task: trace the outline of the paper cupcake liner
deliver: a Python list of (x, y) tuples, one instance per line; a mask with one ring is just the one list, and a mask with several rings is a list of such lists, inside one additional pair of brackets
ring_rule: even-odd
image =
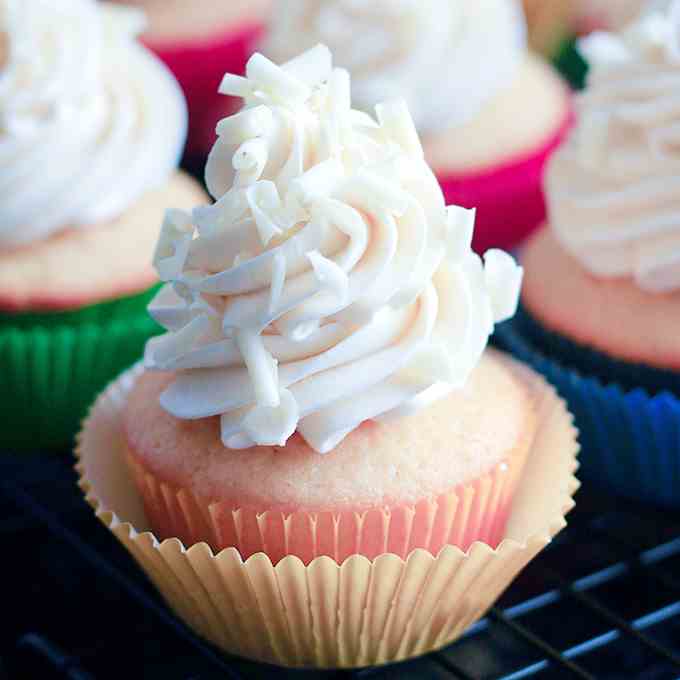
[(176, 537), (186, 545), (205, 541), (214, 551), (234, 546), (245, 559), (259, 552), (265, 552), (274, 564), (287, 555), (294, 554), (306, 564), (325, 554), (340, 563), (353, 554), (361, 554), (371, 559), (388, 552), (404, 558), (418, 548), (437, 554), (444, 545), (452, 544), (466, 551), (474, 541), (482, 541), (495, 548), (500, 541), (509, 516), (513, 495), (524, 464), (524, 457), (518, 455), (511, 460), (498, 463), (487, 475), (436, 497), (426, 498), (415, 504), (402, 504), (366, 510), (278, 512), (221, 503), (204, 504), (188, 489), (167, 485), (127, 453), (126, 458), (143, 501), (149, 524), (159, 538)]
[(571, 417), (555, 392), (537, 377), (533, 378), (541, 387), (540, 426), (515, 495), (511, 514), (502, 541), (496, 549), (477, 541), (466, 551), (445, 545), (436, 556), (416, 548), (405, 558), (386, 552), (372, 560), (360, 555), (350, 555), (341, 564), (327, 556), (318, 557), (306, 565), (296, 556), (287, 556), (274, 565), (265, 553), (256, 553), (245, 561), (234, 547), (214, 554), (205, 542), (186, 547), (176, 537), (159, 542), (150, 531), (141, 500), (124, 459), (121, 413), (137, 373), (128, 371), (99, 397), (80, 435), (78, 448), (80, 483), (98, 517), (116, 535), (154, 582), (169, 604), (197, 633), (227, 652), (260, 661), (294, 667), (357, 667), (380, 664), (417, 656), (450, 643), (487, 610), (517, 574), (566, 524), (565, 519), (578, 484), (574, 476), (578, 447)]
[(477, 209), (473, 246), (480, 254), (493, 247), (513, 249), (546, 220), (546, 207), (542, 185), (544, 167), (550, 156), (565, 138), (573, 123), (574, 118), (573, 111), (569, 108), (559, 126), (549, 138), (544, 140), (529, 152), (498, 165), (476, 173), (437, 175), (447, 203)]
[(653, 395), (643, 388), (627, 389), (618, 384), (579, 372), (570, 363), (580, 355), (580, 349), (573, 358), (566, 344), (560, 344), (561, 354), (547, 354), (535, 345), (522, 331), (522, 327), (512, 320), (498, 327), (495, 335), (497, 344), (545, 375), (567, 401), (579, 428), (582, 451), (580, 459), (580, 477), (628, 498), (680, 508), (680, 398), (666, 391)]
[(0, 315), (0, 384), (3, 390), (3, 425), (0, 431), (0, 448), (11, 451), (70, 448), (81, 421), (95, 397), (106, 384), (139, 357), (148, 338), (162, 330), (147, 316), (146, 305), (153, 290), (140, 295), (79, 310), (60, 313)]
[(676, 372), (636, 363), (619, 360), (602, 352), (578, 343), (545, 327), (521, 304), (512, 322), (512, 326), (538, 350), (548, 357), (558, 357), (561, 363), (585, 376), (598, 378), (603, 384), (616, 383), (625, 390), (644, 389), (652, 396), (667, 391), (680, 398), (680, 375)]
[(227, 115), (241, 105), (241, 101), (218, 94), (218, 88), (225, 73), (243, 74), (248, 59), (251, 55), (263, 31), (261, 24), (251, 22), (235, 29), (231, 28), (216, 35), (172, 42), (156, 41), (146, 41), (147, 46), (168, 66), (180, 84), (186, 97), (189, 111), (189, 133), (186, 152), (188, 156), (206, 155), (215, 139), (214, 128), (219, 119)]

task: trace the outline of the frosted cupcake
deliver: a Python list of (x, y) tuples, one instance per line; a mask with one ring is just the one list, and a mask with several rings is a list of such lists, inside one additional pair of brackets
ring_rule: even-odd
[[(290, 665), (358, 666), (405, 658), (446, 643), (486, 609), (514, 574), (561, 525), (574, 488), (575, 436), (565, 409), (541, 379), (503, 355), (484, 351), (495, 323), (515, 313), (522, 271), (505, 251), (491, 250), (482, 259), (471, 250), (474, 213), (445, 203), (403, 99), (377, 105), (374, 117), (351, 108), (349, 73), (332, 67), (329, 50), (319, 46), (280, 67), (258, 53), (249, 60), (246, 78), (226, 75), (221, 90), (245, 100), (244, 110), (218, 124), (219, 138), (207, 162), (206, 181), (216, 203), (190, 212), (171, 212), (161, 234), (154, 264), (166, 284), (149, 308), (168, 332), (148, 342), (143, 365), (125, 374), (99, 400), (80, 440), (81, 474), (94, 504), (187, 620), (224, 649), (257, 659)], [(201, 562), (185, 592), (170, 594), (173, 572), (195, 557)], [(134, 532), (120, 522), (131, 492), (145, 510)], [(197, 588), (219, 603), (210, 624), (192, 606)], [(110, 495), (104, 487), (127, 463), (132, 478)], [(224, 624), (237, 610), (248, 633), (232, 635)], [(242, 598), (264, 595), (261, 587), (272, 593), (254, 612)], [(253, 632), (272, 621), (278, 622), (270, 637)], [(379, 624), (393, 607), (392, 635)], [(140, 537), (143, 527), (151, 528), (159, 543)], [(419, 601), (418, 615), (405, 603)], [(333, 622), (320, 624), (327, 610)], [(97, 461), (109, 461), (105, 474)]]
[(672, 96), (680, 85), (680, 3), (676, 1), (663, 11), (646, 13), (620, 35), (599, 33), (583, 41), (582, 48), (592, 65), (587, 91), (579, 100), (580, 122), (566, 145), (555, 156), (546, 175), (551, 225), (529, 242), (523, 259), (527, 272), (522, 314), (503, 335), (508, 345), (551, 377), (570, 402), (577, 417), (584, 445), (583, 475), (626, 495), (677, 505), (680, 474), (680, 440), (677, 435), (680, 418), (680, 193), (680, 154), (678, 150), (678, 111)]
[(144, 314), (157, 278), (150, 264), (164, 205), (170, 200), (186, 207), (201, 199), (202, 192), (191, 179), (175, 172), (185, 137), (186, 111), (179, 87), (159, 61), (133, 40), (143, 21), (138, 11), (99, 5), (92, 0), (41, 1), (23, 2), (8, 0), (0, 3), (0, 30), (3, 37), (0, 73), (0, 160), (3, 169), (0, 190), (0, 381), (11, 398), (4, 404), (5, 422), (0, 438), (3, 447), (31, 447), (67, 445), (94, 394), (139, 352), (145, 340), (157, 330)]
[(145, 9), (149, 22), (143, 37), (145, 42), (169, 67), (181, 85), (189, 106), (189, 135), (187, 150), (189, 157), (204, 160), (215, 140), (214, 128), (217, 121), (235, 110), (238, 100), (218, 96), (217, 89), (225, 71), (241, 74), (259, 36), (270, 9), (271, 0), (120, 0), (121, 2), (138, 6)]
[(440, 182), (447, 201), (478, 210), (475, 247), (479, 253), (491, 246), (512, 247), (546, 217), (540, 182), (544, 162), (565, 133), (571, 114), (566, 86), (547, 65), (527, 51), (525, 21), (520, 4), (514, 0), (482, 0), (478, 2), (423, 1), (345, 2), (341, 0), (295, 0), (278, 4), (261, 50), (278, 62), (293, 56), (291, 52), (320, 43), (328, 44), (337, 56), (338, 64), (352, 72), (357, 107), (368, 112), (378, 102), (394, 96), (405, 96), (423, 143), (426, 158)]

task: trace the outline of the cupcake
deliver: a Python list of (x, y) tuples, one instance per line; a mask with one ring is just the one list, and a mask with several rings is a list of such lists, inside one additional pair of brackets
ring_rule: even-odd
[(578, 100), (580, 122), (565, 146), (553, 157), (547, 175), (550, 225), (528, 243), (523, 259), (527, 274), (522, 297), (523, 311), (501, 334), (503, 342), (549, 376), (570, 402), (583, 436), (583, 476), (624, 495), (678, 506), (680, 471), (680, 257), (679, 214), (680, 158), (674, 93), (680, 85), (680, 2), (674, 1), (665, 10), (646, 13), (620, 35), (599, 33), (584, 40), (582, 46), (592, 65), (587, 90)]
[(135, 5), (144, 9), (148, 17), (148, 25), (143, 37), (144, 41), (168, 66), (179, 82), (185, 94), (189, 109), (189, 132), (187, 151), (190, 162), (205, 163), (205, 158), (215, 140), (214, 128), (218, 120), (236, 109), (239, 100), (217, 96), (217, 89), (224, 72), (242, 73), (246, 63), (261, 32), (272, 0), (190, 0), (119, 0), (123, 3)]
[(134, 358), (157, 327), (146, 318), (145, 309), (157, 278), (150, 263), (165, 205), (169, 202), (189, 207), (204, 195), (193, 181), (176, 171), (185, 136), (186, 112), (180, 89), (162, 64), (133, 40), (144, 18), (136, 11), (97, 4), (94, 0), (64, 0), (57, 5), (47, 0), (2, 3), (0, 30), (3, 37), (0, 73), (0, 156), (3, 167), (0, 196), (0, 383), (12, 399), (5, 400), (1, 445), (6, 448), (68, 446), (88, 403), (106, 382)]
[[(154, 261), (164, 285), (149, 310), (168, 332), (148, 342), (143, 364), (124, 374), (98, 401), (80, 439), (81, 480), (98, 512), (148, 571), (174, 608), (201, 633), (227, 651), (259, 660), (294, 666), (360, 666), (407, 658), (447, 643), (480, 615), (533, 554), (560, 528), (574, 490), (575, 436), (566, 408), (538, 376), (505, 356), (485, 349), (494, 325), (515, 313), (522, 271), (505, 251), (491, 250), (482, 259), (471, 250), (474, 212), (445, 203), (403, 99), (378, 104), (375, 117), (351, 108), (349, 72), (333, 67), (329, 50), (319, 45), (280, 67), (258, 53), (248, 61), (246, 77), (226, 75), (221, 90), (246, 101), (242, 111), (218, 123), (218, 139), (206, 165), (206, 182), (216, 202), (165, 221)], [(231, 625), (236, 610), (244, 628), (237, 633)], [(178, 587), (176, 573), (190, 578)]]
[(340, 64), (352, 72), (357, 108), (370, 112), (377, 102), (396, 96), (405, 96), (420, 135), (427, 160), (439, 180), (447, 201), (478, 210), (474, 248), (482, 253), (490, 246), (511, 248), (544, 220), (545, 211), (540, 182), (543, 165), (566, 131), (570, 121), (570, 104), (566, 86), (550, 67), (527, 51), (525, 21), (520, 4), (514, 0), (482, 0), (475, 2), (392, 0), (376, 3), (364, 0), (350, 3), (339, 0), (283, 0), (278, 4), (261, 50), (277, 62), (293, 57), (293, 51), (320, 43), (329, 44)]

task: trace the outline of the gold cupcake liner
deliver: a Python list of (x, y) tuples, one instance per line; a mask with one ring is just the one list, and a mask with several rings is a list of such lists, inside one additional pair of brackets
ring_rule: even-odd
[(372, 560), (354, 553), (340, 564), (328, 556), (315, 557), (308, 565), (290, 554), (274, 564), (262, 551), (244, 560), (234, 547), (215, 554), (205, 542), (186, 548), (176, 537), (159, 542), (148, 529), (143, 504), (127, 466), (120, 419), (126, 398), (141, 368), (130, 369), (100, 396), (86, 421), (78, 445), (80, 484), (98, 517), (118, 537), (155, 584), (173, 610), (199, 634), (228, 653), (283, 666), (330, 668), (376, 665), (417, 656), (450, 643), (489, 608), (517, 574), (565, 525), (578, 483), (574, 476), (578, 446), (570, 413), (551, 387), (527, 370), (541, 394), (539, 430), (517, 490), (503, 539), (496, 549), (477, 541), (465, 552), (448, 544), (435, 555), (418, 547), (404, 559), (395, 553), (383, 553)]

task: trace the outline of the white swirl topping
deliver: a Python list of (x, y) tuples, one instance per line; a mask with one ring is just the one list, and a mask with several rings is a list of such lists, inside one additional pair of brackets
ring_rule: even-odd
[(301, 49), (308, 49), (319, 43), (329, 45), (338, 65), (351, 71), (353, 86), (353, 102), (362, 110), (371, 111), (377, 102), (404, 96), (419, 132), (431, 132), (462, 124), (473, 118), (488, 101), (510, 85), (526, 53), (526, 25), (521, 7), (516, 0), (477, 0), (471, 1), (433, 0), (279, 0), (262, 52), (279, 63), (290, 58)]
[(186, 107), (179, 87), (162, 63), (133, 39), (145, 24), (141, 12), (90, 0), (0, 0), (0, 33), (3, 53), (0, 65), (0, 247), (13, 247), (44, 238), (63, 228), (98, 223), (117, 216), (146, 191), (165, 181), (179, 160), (186, 133)]
[(475, 213), (456, 207), (446, 208), (440, 188), (426, 163), (413, 123), (402, 100), (378, 105), (377, 120), (350, 108), (350, 80), (347, 71), (332, 68), (330, 51), (320, 46), (279, 67), (258, 53), (248, 62), (246, 78), (225, 75), (222, 92), (246, 98), (243, 111), (218, 123), (218, 140), (208, 160), (205, 179), (217, 203), (188, 213), (168, 212), (154, 259), (159, 275), (167, 283), (150, 307), (151, 314), (170, 332), (147, 343), (146, 366), (178, 373), (161, 398), (162, 406), (177, 418), (194, 419), (220, 415), (222, 439), (227, 448), (283, 444), (296, 429), (319, 453), (329, 451), (364, 420), (407, 414), (463, 384), (483, 352), (494, 323), (515, 313), (522, 270), (503, 251), (488, 251), (483, 262), (470, 248)]
[(620, 35), (597, 33), (583, 41), (582, 48), (592, 65), (587, 90), (579, 99), (579, 122), (567, 144), (553, 156), (547, 175), (547, 190), (551, 225), (561, 243), (594, 275), (604, 277), (633, 277), (639, 287), (652, 293), (680, 289), (680, 0), (675, 0), (664, 9), (647, 12)]

